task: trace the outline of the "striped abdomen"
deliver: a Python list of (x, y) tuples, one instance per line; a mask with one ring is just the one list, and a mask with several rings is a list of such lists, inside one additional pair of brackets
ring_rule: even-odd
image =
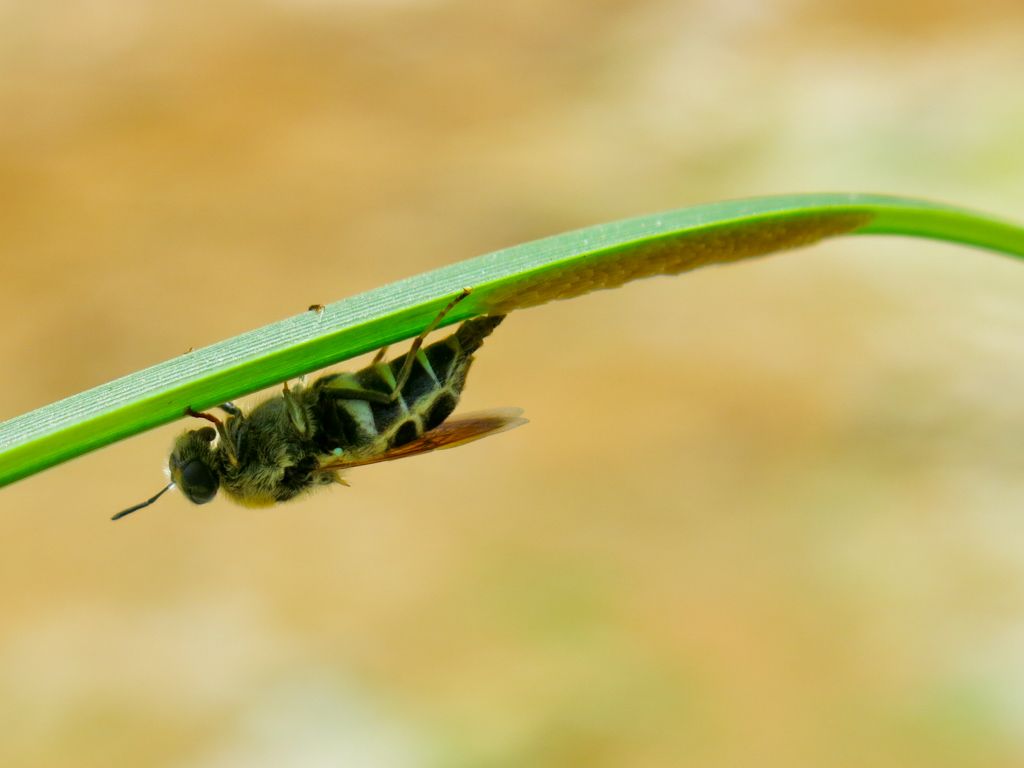
[[(330, 374), (319, 379), (311, 386), (315, 394), (314, 413), (318, 427), (314, 438), (320, 451), (326, 454), (357, 456), (382, 452), (411, 441), (443, 422), (456, 407), (475, 352), (504, 316), (486, 316), (465, 321), (451, 336), (420, 349), (412, 366), (411, 372), (399, 396), (390, 399), (407, 355), (351, 373)], [(359, 398), (358, 391), (376, 393), (372, 399)]]

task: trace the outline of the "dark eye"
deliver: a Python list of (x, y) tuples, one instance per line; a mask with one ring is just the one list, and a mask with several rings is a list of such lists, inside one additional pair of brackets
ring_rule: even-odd
[(212, 500), (216, 494), (219, 486), (219, 479), (208, 466), (194, 458), (186, 464), (182, 470), (182, 491), (193, 503), (203, 504)]

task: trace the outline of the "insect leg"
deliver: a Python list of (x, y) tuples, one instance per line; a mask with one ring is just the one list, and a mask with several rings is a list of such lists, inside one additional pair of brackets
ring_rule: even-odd
[(465, 288), (445, 307), (444, 307), (434, 319), (416, 338), (406, 356), (396, 381), (391, 397), (391, 401), (397, 400), (412, 371), (413, 366), (422, 345), (426, 337), (433, 332), (444, 318), (456, 305), (469, 296), (471, 292), (471, 288)]
[(240, 416), (242, 413), (241, 409), (232, 402), (231, 401), (220, 404), (218, 407), (222, 410), (228, 414), (232, 416)]
[(197, 418), (200, 418), (212, 422), (216, 428), (229, 459), (233, 465), (238, 466), (237, 450), (232, 440), (228, 434), (222, 421), (212, 414), (196, 411), (188, 406), (185, 411), (186, 415)]
[(312, 424), (305, 409), (299, 399), (291, 390), (286, 380), (283, 386), (283, 396), (287, 409), (290, 421), (300, 435), (304, 437), (312, 437)]
[(381, 362), (385, 356), (388, 350), (389, 346), (384, 346), (378, 350), (371, 362), (371, 366), (375, 366)]

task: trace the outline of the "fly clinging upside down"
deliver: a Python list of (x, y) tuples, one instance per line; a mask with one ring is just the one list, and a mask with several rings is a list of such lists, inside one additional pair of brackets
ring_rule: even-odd
[(282, 393), (256, 406), (247, 415), (230, 402), (222, 405), (226, 418), (188, 410), (189, 415), (210, 421), (213, 425), (190, 430), (177, 437), (168, 461), (171, 482), (151, 499), (114, 515), (115, 520), (153, 503), (171, 487), (178, 487), (189, 500), (199, 505), (211, 501), (219, 491), (244, 506), (262, 507), (293, 499), (317, 488), (337, 484), (347, 485), (341, 473), (352, 467), (396, 459), (466, 443), (525, 423), (518, 409), (499, 409), (448, 419), (459, 401), (474, 354), (505, 316), (484, 316), (466, 320), (450, 336), (424, 347), (423, 340), (469, 291), (464, 289), (415, 340), (409, 352), (388, 362), (383, 360), (387, 349), (380, 349), (370, 365), (356, 372), (326, 374), (307, 386), (285, 384)]

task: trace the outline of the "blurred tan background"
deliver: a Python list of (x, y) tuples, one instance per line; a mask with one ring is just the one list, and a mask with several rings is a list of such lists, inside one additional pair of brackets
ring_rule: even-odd
[[(176, 495), (116, 526), (108, 515), (155, 492), (177, 424), (118, 444), (0, 491), (0, 764), (7, 766), (311, 767), (716, 766), (1016, 766), (1024, 763), (1024, 267), (982, 251), (894, 238), (847, 238), (761, 261), (647, 282), (513, 315), (480, 352), (464, 407), (522, 406), (530, 426), (460, 450), (355, 472), (352, 486), (271, 511), (191, 505)], [(131, 3), (0, 3), (0, 354), (2, 419), (208, 343), (402, 277), (522, 241), (612, 219), (727, 198), (801, 191), (866, 191), (928, 196), (1024, 221), (1024, 5), (1016, 1), (887, 3), (531, 0), (509, 4), (408, 0)]]

